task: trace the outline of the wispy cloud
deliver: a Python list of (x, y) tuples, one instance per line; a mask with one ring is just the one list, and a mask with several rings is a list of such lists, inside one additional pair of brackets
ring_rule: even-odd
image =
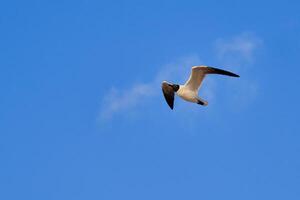
[(102, 105), (100, 116), (101, 119), (109, 119), (113, 117), (113, 115), (119, 112), (125, 111), (130, 108), (134, 108), (140, 101), (143, 101), (143, 98), (150, 97), (154, 96), (156, 92), (154, 88), (152, 83), (143, 83), (132, 86), (131, 88), (124, 90), (117, 89), (115, 88), (111, 88), (107, 95), (103, 100)]
[(263, 44), (262, 40), (253, 33), (247, 32), (243, 33), (230, 38), (220, 38), (215, 41), (215, 48), (217, 57), (223, 64), (228, 65), (239, 65), (250, 64), (254, 62), (255, 60), (255, 56), (256, 50)]
[(259, 88), (259, 84), (253, 78), (248, 76), (250, 68), (247, 66), (253, 66), (256, 60), (256, 56), (258, 51), (263, 45), (263, 40), (257, 36), (253, 33), (249, 32), (245, 32), (230, 38), (220, 38), (216, 40), (214, 45), (217, 58), (220, 64), (226, 66), (231, 66), (235, 70), (242, 74), (238, 84), (230, 85), (230, 87), (236, 92), (232, 95), (233, 99), (231, 100), (233, 103), (235, 108), (239, 109), (248, 105), (255, 100), (255, 98), (258, 94)]

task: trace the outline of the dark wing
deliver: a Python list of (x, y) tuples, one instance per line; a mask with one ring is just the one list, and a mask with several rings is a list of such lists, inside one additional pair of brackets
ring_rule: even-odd
[(174, 103), (174, 91), (173, 89), (168, 83), (164, 82), (162, 84), (162, 91), (164, 95), (166, 101), (171, 109), (173, 109)]

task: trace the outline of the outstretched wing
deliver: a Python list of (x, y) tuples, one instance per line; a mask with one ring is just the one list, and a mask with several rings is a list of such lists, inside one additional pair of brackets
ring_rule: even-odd
[(202, 82), (206, 75), (207, 74), (218, 74), (230, 76), (234, 77), (238, 77), (240, 76), (231, 72), (216, 68), (212, 67), (204, 66), (193, 66), (192, 69), (191, 74), (188, 80), (185, 84), (185, 86), (189, 88), (191, 90), (198, 91), (199, 88)]
[(173, 109), (174, 103), (174, 91), (172, 87), (166, 82), (164, 81), (162, 84), (162, 91), (166, 101), (170, 108)]

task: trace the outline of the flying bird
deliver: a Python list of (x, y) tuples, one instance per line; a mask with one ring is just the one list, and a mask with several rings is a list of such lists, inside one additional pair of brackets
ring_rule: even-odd
[(175, 92), (179, 97), (180, 97), (185, 100), (191, 102), (196, 103), (203, 106), (207, 106), (208, 104), (209, 103), (198, 96), (198, 92), (200, 88), (202, 82), (207, 74), (218, 74), (225, 75), (233, 77), (239, 77), (239, 75), (233, 73), (228, 71), (212, 67), (206, 66), (193, 66), (191, 72), (189, 79), (188, 79), (184, 85), (169, 83), (167, 81), (163, 81), (162, 84), (162, 91), (166, 101), (170, 108), (173, 109), (174, 105)]

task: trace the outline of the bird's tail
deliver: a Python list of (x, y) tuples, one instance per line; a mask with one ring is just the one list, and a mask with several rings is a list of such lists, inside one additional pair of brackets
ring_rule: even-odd
[(207, 106), (208, 104), (208, 102), (204, 100), (199, 97), (198, 96), (197, 101), (198, 99), (197, 104), (204, 106)]

